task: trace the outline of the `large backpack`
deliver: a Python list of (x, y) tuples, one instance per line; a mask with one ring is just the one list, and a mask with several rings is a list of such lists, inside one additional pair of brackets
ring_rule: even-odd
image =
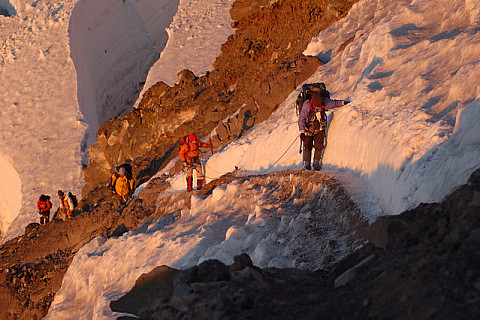
[(323, 96), (329, 98), (330, 98), (330, 93), (327, 91), (326, 86), (324, 83), (312, 83), (308, 84), (303, 84), (302, 86), (302, 90), (297, 97), (295, 105), (296, 109), (296, 114), (298, 117), (300, 113), (302, 108), (305, 101), (310, 99), (313, 93), (318, 92)]
[(132, 170), (132, 166), (128, 163), (125, 163), (120, 166), (121, 169), (123, 167), (125, 170), (127, 179), (130, 180), (132, 180), (133, 176)]
[(70, 199), (73, 205), (73, 209), (74, 209), (78, 206), (78, 202), (77, 197), (70, 192), (69, 191), (68, 196)]

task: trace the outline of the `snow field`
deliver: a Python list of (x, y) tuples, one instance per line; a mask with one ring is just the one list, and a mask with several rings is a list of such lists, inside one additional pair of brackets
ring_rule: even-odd
[(11, 214), (20, 210), (20, 205), (22, 201), (22, 192), (21, 194), (22, 186), (21, 181), (18, 173), (10, 161), (5, 158), (0, 154), (0, 177), (2, 177), (0, 185), (0, 217), (3, 217), (3, 220), (0, 220), (0, 235), (2, 235), (6, 232), (8, 225), (3, 224), (14, 219)]
[[(1, 210), (0, 223), (3, 227), (1, 242), (22, 234), (27, 224), (38, 220), (36, 201), (42, 193), (52, 196), (54, 211), (58, 206), (56, 195), (57, 189), (70, 190), (79, 196), (84, 182), (81, 175), (81, 167), (88, 162), (87, 148), (95, 139), (95, 132), (104, 121), (127, 110), (134, 104), (142, 85), (149, 72), (152, 84), (166, 77), (169, 84), (176, 82), (176, 75), (183, 67), (191, 69), (198, 75), (212, 69), (213, 61), (220, 51), (220, 46), (234, 30), (230, 26), (229, 9), (232, 1), (144, 0), (140, 1), (94, 0), (58, 0), (40, 1), (0, 0), (0, 8), (4, 7), (17, 15), (9, 17), (0, 15), (0, 83), (4, 89), (0, 93), (0, 156), (7, 158), (15, 167), (21, 181), (21, 196), (10, 200), (22, 202), (7, 206), (16, 212)], [(149, 69), (161, 53), (171, 61), (155, 73)], [(188, 47), (195, 51), (196, 59), (191, 59), (192, 54)], [(0, 177), (0, 184), (10, 185)], [(182, 64), (174, 59), (183, 58)]]
[[(476, 106), (480, 87), (478, 83), (480, 49), (478, 31), (478, 21), (472, 24), (463, 1), (443, 1), (444, 6), (431, 6), (430, 0), (412, 2), (362, 1), (356, 4), (345, 18), (319, 34), (306, 50), (305, 54), (324, 56), (330, 51), (336, 52), (341, 44), (354, 35), (354, 40), (342, 51), (337, 53), (306, 82), (325, 82), (335, 99), (351, 99), (352, 103), (346, 107), (335, 110), (328, 134), (328, 144), (323, 161), (325, 169), (334, 169), (360, 176), (363, 181), (357, 188), (367, 184), (385, 214), (397, 214), (422, 202), (439, 201), (456, 186), (465, 182), (471, 172), (480, 165), (476, 155), (450, 154), (451, 159), (440, 168), (430, 155), (445, 147), (444, 143), (451, 138), (459, 123), (463, 123), (457, 112), (466, 108), (471, 109), (469, 116), (477, 117), (479, 110)], [(214, 177), (233, 170), (235, 165), (246, 172), (257, 172), (280, 157), (298, 133), (293, 105), (298, 92), (293, 92), (270, 119), (257, 126), (247, 135), (230, 144), (220, 153), (210, 158), (205, 167), (219, 171)], [(297, 167), (302, 163), (297, 148), (290, 148), (271, 171)], [(476, 126), (464, 128), (468, 137), (463, 148), (473, 151), (480, 140)], [(465, 170), (456, 170), (458, 162), (465, 164)], [(454, 14), (444, 14), (443, 9), (448, 6)], [(443, 17), (442, 24), (437, 23), (438, 15)], [(427, 172), (436, 173), (425, 180)]]
[(232, 21), (230, 16), (229, 9), (235, 0), (211, 0), (207, 3), (203, 0), (176, 0), (179, 2), (177, 14), (173, 17), (173, 21), (166, 30), (168, 34), (168, 39), (165, 50), (162, 51), (160, 58), (149, 70), (145, 85), (142, 90), (134, 106), (138, 106), (145, 91), (161, 80), (171, 86), (178, 82), (177, 73), (183, 69), (189, 69), (197, 76), (203, 75), (208, 71), (213, 70), (213, 64), (216, 58), (221, 52), (220, 47), (235, 30), (230, 26)]
[[(109, 301), (118, 298), (132, 287), (137, 277), (160, 265), (167, 265), (181, 270), (210, 259), (218, 259), (226, 263), (232, 263), (234, 255), (245, 252), (251, 256), (255, 265), (262, 267), (286, 267), (317, 268), (324, 263), (333, 262), (353, 247), (354, 241), (337, 230), (342, 216), (354, 214), (356, 209), (352, 208), (353, 212), (336, 211), (338, 206), (326, 187), (312, 183), (304, 183), (297, 174), (284, 174), (277, 177), (262, 177), (239, 180), (227, 185), (218, 186), (208, 197), (191, 195), (191, 208), (184, 208), (180, 216), (166, 215), (118, 238), (97, 238), (82, 248), (77, 254), (64, 279), (61, 290), (57, 294), (46, 319), (64, 319), (68, 315), (80, 319), (111, 319), (113, 315), (109, 308)], [(330, 213), (325, 212), (325, 207), (330, 207)], [(82, 304), (82, 309), (75, 308), (77, 304)], [(319, 255), (309, 255), (313, 250)], [(338, 215), (335, 223), (332, 215)], [(312, 230), (311, 225), (318, 226)]]
[(65, 25), (69, 10), (74, 6), (70, 2), (61, 5), (57, 2), (41, 3), (34, 7), (21, 2), (11, 0), (17, 11), (17, 15), (9, 17), (0, 16), (2, 31), (0, 35), (0, 82), (5, 90), (0, 91), (0, 155), (11, 163), (21, 181), (15, 184), (2, 175), (0, 183), (5, 187), (14, 185), (21, 186), (21, 196), (11, 197), (10, 201), (19, 202), (9, 206), (9, 210), (17, 210), (3, 213), (0, 217), (3, 227), (2, 233), (3, 241), (22, 233), (26, 224), (38, 220), (36, 201), (41, 194), (51, 195), (54, 206), (59, 205), (54, 196), (58, 189), (70, 189), (78, 194), (76, 187), (82, 185), (81, 176), (80, 149), (73, 145), (79, 145), (85, 128), (84, 124), (78, 120), (80, 116), (76, 107), (74, 72), (73, 65), (68, 55), (67, 32)]

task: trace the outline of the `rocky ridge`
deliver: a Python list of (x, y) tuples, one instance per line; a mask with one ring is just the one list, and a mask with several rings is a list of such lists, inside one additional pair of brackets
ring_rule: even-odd
[(176, 156), (176, 144), (183, 135), (194, 132), (201, 137), (211, 134), (214, 146), (221, 146), (268, 117), (286, 97), (292, 91), (312, 74), (321, 63), (316, 57), (306, 57), (301, 54), (314, 35), (346, 14), (355, 1), (345, 0), (316, 1), (312, 0), (298, 1), (274, 0), (237, 0), (233, 5), (231, 11), (235, 32), (221, 48), (222, 53), (215, 62), (213, 71), (199, 78), (186, 69), (179, 73), (179, 83), (171, 87), (161, 82), (154, 85), (145, 93), (138, 108), (123, 116), (109, 120), (98, 130), (97, 140), (89, 149), (90, 162), (84, 172), (86, 184), (83, 190), (84, 197), (91, 190), (109, 179), (113, 167), (127, 160), (132, 162), (136, 179), (141, 183), (147, 180), (171, 159)]

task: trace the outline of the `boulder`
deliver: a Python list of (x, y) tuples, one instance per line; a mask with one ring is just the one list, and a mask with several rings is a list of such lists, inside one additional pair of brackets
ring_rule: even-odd
[(180, 83), (189, 83), (193, 82), (197, 78), (193, 72), (187, 69), (182, 69), (177, 75), (178, 78)]
[(27, 235), (32, 232), (32, 231), (37, 230), (39, 229), (41, 225), (38, 223), (32, 223), (28, 224), (25, 228), (25, 234)]
[(156, 300), (170, 297), (173, 292), (173, 282), (179, 270), (165, 266), (158, 266), (150, 272), (139, 277), (131, 291), (119, 299), (117, 300), (111, 301), (110, 306), (113, 311), (129, 313), (134, 314), (138, 314), (143, 307), (152, 305), (151, 304)]

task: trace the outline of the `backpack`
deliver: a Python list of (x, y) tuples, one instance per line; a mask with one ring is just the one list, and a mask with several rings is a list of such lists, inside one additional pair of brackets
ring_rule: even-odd
[(130, 164), (126, 163), (125, 163), (120, 166), (121, 169), (123, 167), (125, 170), (127, 179), (130, 180), (132, 180), (133, 176), (132, 171), (132, 166)]
[(78, 206), (78, 202), (77, 197), (70, 192), (69, 191), (68, 196), (70, 199), (73, 205), (73, 209), (74, 209)]
[(302, 86), (302, 90), (297, 97), (295, 105), (296, 109), (296, 114), (298, 117), (300, 113), (302, 108), (305, 101), (310, 99), (313, 92), (318, 92), (323, 96), (329, 98), (330, 98), (330, 93), (327, 91), (326, 86), (324, 83), (312, 83), (310, 84), (303, 84)]

